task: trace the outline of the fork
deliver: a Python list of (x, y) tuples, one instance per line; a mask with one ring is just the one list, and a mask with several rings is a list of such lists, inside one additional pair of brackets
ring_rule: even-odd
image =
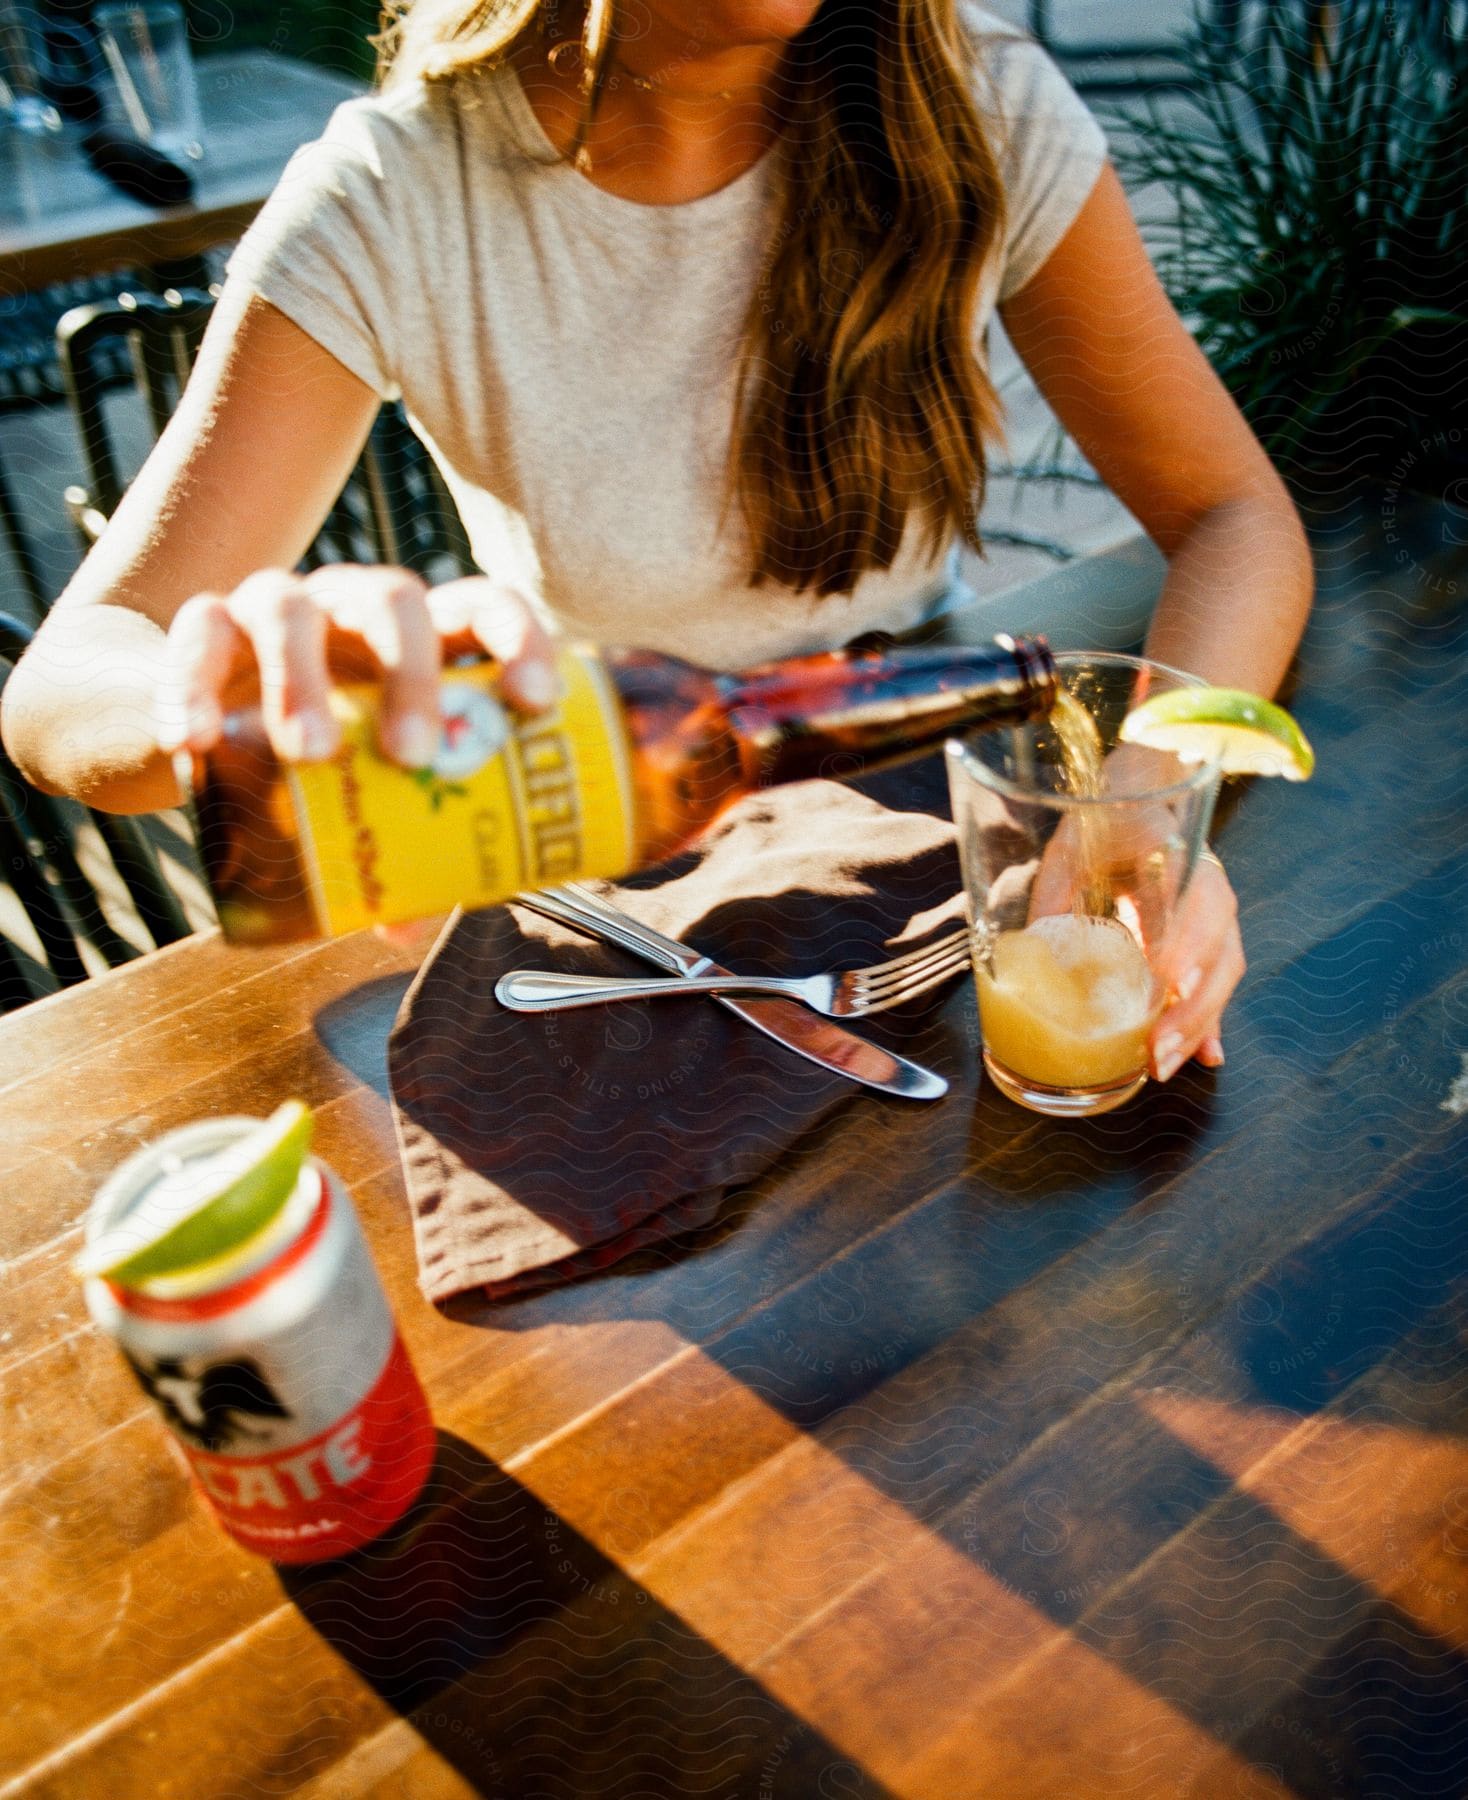
[(832, 1017), (860, 1017), (881, 1012), (913, 1000), (958, 975), (969, 963), (968, 931), (961, 927), (931, 944), (870, 967), (798, 978), (722, 975), (635, 980), (523, 970), (509, 971), (496, 982), (495, 995), (510, 1009), (528, 1012), (572, 1009), (611, 1002), (704, 994), (737, 997), (771, 996), (798, 1000), (816, 1012)]

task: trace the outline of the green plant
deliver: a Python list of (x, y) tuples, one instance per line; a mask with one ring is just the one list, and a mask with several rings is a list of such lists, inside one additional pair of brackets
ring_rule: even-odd
[(1117, 156), (1133, 188), (1158, 181), (1170, 191), (1176, 216), (1161, 229), (1157, 266), (1178, 308), (1276, 460), (1287, 472), (1323, 462), (1369, 474), (1462, 461), (1468, 440), (1468, 0), (1356, 0), (1328, 7), (1303, 0), (1272, 0), (1240, 43), (1229, 44), (1198, 15), (1184, 45), (1193, 80), (1189, 91), (1128, 115)]

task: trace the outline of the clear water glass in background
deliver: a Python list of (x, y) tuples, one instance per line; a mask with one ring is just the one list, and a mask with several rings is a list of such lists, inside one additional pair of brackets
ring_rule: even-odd
[(1169, 994), (1162, 968), (1165, 950), (1209, 827), (1219, 782), (1218, 763), (1184, 765), (1173, 754), (1117, 743), (1125, 714), (1149, 695), (1200, 681), (1141, 658), (1085, 653), (1056, 658), (1061, 685), (1077, 704), (1028, 725), (1002, 727), (947, 745), (947, 764), (971, 926), (985, 1065), (1000, 1091), (1036, 1112), (1080, 1118), (1110, 1110), (1134, 1096), (1146, 1082), (1148, 1039)]
[(0, 0), (0, 108), (8, 125), (29, 136), (60, 134), (63, 124), (60, 112), (43, 91), (48, 59), (44, 20), (38, 8), (26, 0)]
[(198, 91), (184, 15), (174, 0), (122, 0), (95, 8), (94, 17), (110, 122), (125, 128), (174, 159), (195, 159), (203, 155)]

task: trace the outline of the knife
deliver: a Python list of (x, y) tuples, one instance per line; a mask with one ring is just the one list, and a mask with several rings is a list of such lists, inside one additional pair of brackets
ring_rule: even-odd
[[(788, 1000), (740, 1000), (721, 995), (712, 998), (764, 1034), (813, 1063), (874, 1089), (910, 1099), (937, 1099), (948, 1091), (948, 1081), (936, 1073), (886, 1050)], [(723, 976), (731, 973), (689, 946), (653, 930), (576, 883), (538, 892), (517, 894), (516, 901), (530, 909), (615, 944), (660, 967), (683, 976)]]

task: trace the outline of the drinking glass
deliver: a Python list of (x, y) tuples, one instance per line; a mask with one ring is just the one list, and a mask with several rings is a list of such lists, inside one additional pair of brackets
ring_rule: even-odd
[(1169, 997), (1162, 974), (1169, 938), (1206, 837), (1219, 784), (1218, 761), (1184, 765), (1174, 754), (1117, 741), (1124, 716), (1144, 698), (1182, 686), (1202, 686), (1196, 678), (1143, 659), (1109, 654), (1065, 654), (1057, 658), (1059, 685), (1068, 698), (1038, 722), (992, 729), (946, 746), (947, 765), (967, 900), (986, 1069), (1003, 1094), (1038, 1113), (1073, 1118), (1104, 1113), (1132, 1098), (1146, 1084), (1149, 1033)]
[(109, 109), (116, 120), (167, 156), (193, 159), (203, 155), (197, 86), (183, 12), (173, 0), (124, 0), (96, 7), (94, 19), (100, 53), (110, 79)]

